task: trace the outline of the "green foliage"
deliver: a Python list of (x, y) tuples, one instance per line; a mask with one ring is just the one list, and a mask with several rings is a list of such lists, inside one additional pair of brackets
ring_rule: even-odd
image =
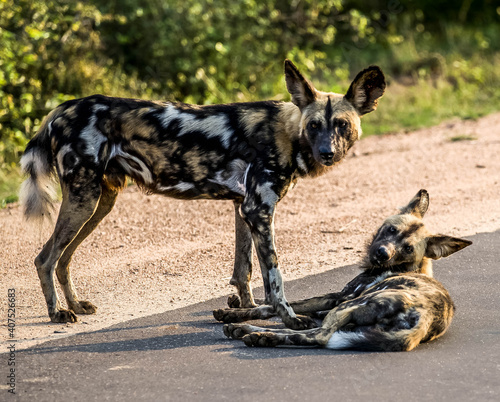
[(77, 67), (79, 60), (92, 52), (95, 47), (99, 45), (99, 40), (92, 32), (91, 21), (99, 16), (98, 11), (91, 7), (71, 2), (63, 3), (53, 0), (40, 2), (27, 0), (1, 0), (0, 5), (0, 89), (0, 166), (2, 170), (7, 170), (15, 165), (21, 151), (32, 136), (41, 119), (49, 109), (81, 92), (81, 82), (85, 79)]
[[(278, 82), (281, 91), (282, 63), (287, 54), (300, 64), (305, 64), (310, 71), (326, 69), (327, 63), (326, 48), (334, 43), (336, 31), (335, 25), (340, 22), (342, 1), (324, 2), (319, 1), (257, 0), (194, 0), (172, 1), (124, 0), (119, 1), (93, 0), (99, 9), (111, 17), (102, 23), (99, 28), (111, 58), (125, 67), (125, 72), (138, 74), (155, 92), (192, 103), (207, 103), (264, 98), (275, 96)], [(347, 24), (351, 18), (346, 13), (342, 18), (347, 17)], [(342, 79), (348, 74), (344, 69)]]
[(97, 93), (119, 96), (170, 99), (194, 103), (213, 103), (270, 99), (288, 99), (283, 78), (283, 59), (289, 56), (320, 89), (344, 92), (355, 73), (370, 64), (379, 64), (387, 75), (390, 85), (378, 111), (364, 118), (364, 133), (369, 134), (412, 129), (437, 123), (450, 117), (475, 118), (500, 108), (500, 70), (496, 67), (500, 61), (500, 8), (495, 0), (463, 0), (456, 2), (441, 0), (266, 0), (0, 0), (0, 200), (10, 193), (19, 180), (16, 166), (22, 151), (48, 111), (65, 100)]

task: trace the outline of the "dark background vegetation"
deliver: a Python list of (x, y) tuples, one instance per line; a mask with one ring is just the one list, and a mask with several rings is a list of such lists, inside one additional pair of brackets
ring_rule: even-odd
[(0, 202), (13, 201), (19, 181), (18, 160), (28, 140), (33, 136), (46, 113), (63, 101), (96, 93), (119, 96), (177, 100), (194, 103), (214, 103), (269, 99), (288, 99), (283, 78), (283, 61), (288, 56), (322, 90), (345, 91), (356, 72), (370, 64), (379, 64), (387, 75), (390, 85), (378, 111), (364, 119), (364, 130), (367, 135), (412, 129), (437, 123), (450, 117), (475, 118), (500, 108), (500, 2), (491, 0), (329, 0), (92, 0), (82, 1), (60, 0), (0, 0)]

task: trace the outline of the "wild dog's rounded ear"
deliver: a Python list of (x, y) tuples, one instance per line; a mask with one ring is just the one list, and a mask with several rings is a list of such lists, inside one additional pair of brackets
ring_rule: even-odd
[(401, 214), (411, 214), (419, 218), (423, 218), (429, 206), (429, 194), (425, 189), (421, 189), (412, 199), (407, 206), (400, 208)]
[(359, 115), (364, 115), (376, 109), (378, 104), (378, 99), (384, 94), (386, 86), (385, 77), (381, 69), (377, 66), (370, 66), (358, 74), (351, 84), (345, 96), (345, 97), (355, 108), (358, 112)]
[(285, 62), (285, 77), (287, 89), (292, 98), (292, 102), (302, 110), (302, 109), (316, 100), (316, 91), (313, 85), (302, 75), (298, 69), (290, 60), (286, 59)]
[(464, 239), (452, 237), (444, 235), (435, 235), (427, 238), (427, 244), (425, 252), (425, 256), (429, 258), (436, 259), (448, 256), (472, 244), (472, 241)]

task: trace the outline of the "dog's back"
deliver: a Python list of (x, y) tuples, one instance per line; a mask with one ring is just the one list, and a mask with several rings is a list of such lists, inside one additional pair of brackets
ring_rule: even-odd
[[(369, 288), (354, 300), (345, 302), (337, 307), (335, 317), (330, 317), (329, 320), (338, 320), (340, 315), (342, 320), (348, 319), (348, 324), (333, 334), (326, 345), (327, 348), (336, 349), (380, 350), (385, 351), (406, 351), (415, 348), (419, 343), (433, 340), (444, 334), (451, 322), (454, 312), (454, 304), (448, 292), (438, 281), (423, 274), (409, 273), (391, 276)], [(329, 325), (326, 319), (324, 325)]]

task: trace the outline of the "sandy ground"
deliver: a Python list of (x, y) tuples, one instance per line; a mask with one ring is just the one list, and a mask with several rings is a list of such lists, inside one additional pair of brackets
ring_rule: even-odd
[[(14, 288), (16, 292), (16, 320), (15, 335), (18, 349), (26, 348), (47, 340), (82, 332), (94, 331), (119, 322), (181, 307), (233, 292), (233, 287), (228, 284), (232, 271), (234, 240), (233, 203), (224, 201), (181, 201), (159, 196), (145, 196), (132, 185), (120, 196), (113, 211), (75, 253), (72, 265), (73, 277), (81, 299), (91, 301), (100, 308), (96, 315), (80, 316), (77, 324), (50, 324), (33, 260), (50, 234), (50, 227), (38, 228), (25, 224), (17, 204), (0, 211), (0, 257), (2, 273), (0, 277), (0, 327), (2, 341), (7, 342), (7, 289)], [(429, 190), (431, 202), (426, 221), (431, 230), (453, 235), (464, 236), (500, 229), (500, 112), (475, 121), (451, 121), (435, 127), (411, 133), (368, 138), (358, 142), (342, 164), (323, 177), (301, 181), (278, 206), (276, 221), (277, 246), (286, 281), (359, 262), (366, 241), (384, 218), (406, 203), (421, 187)], [(260, 271), (256, 268), (252, 282), (254, 287), (261, 286)], [(456, 136), (470, 136), (473, 140), (451, 141)], [(311, 296), (315, 293), (307, 288), (303, 296)], [(332, 289), (339, 289), (343, 284), (332, 283)]]

